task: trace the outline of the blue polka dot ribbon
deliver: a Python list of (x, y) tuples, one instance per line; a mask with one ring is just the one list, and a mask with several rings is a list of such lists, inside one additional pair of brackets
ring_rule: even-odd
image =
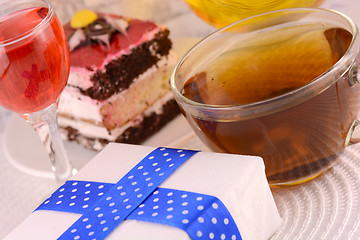
[(164, 148), (157, 148), (141, 161), (120, 180), (116, 184), (85, 181), (68, 181), (56, 191), (35, 210), (51, 210), (83, 214), (78, 220), (59, 237), (59, 239), (103, 239), (124, 220), (131, 219), (158, 223), (177, 227), (187, 232), (191, 239), (242, 239), (238, 229), (231, 215), (223, 203), (217, 198), (213, 196), (174, 189), (161, 188), (157, 187), (183, 163), (198, 151)]

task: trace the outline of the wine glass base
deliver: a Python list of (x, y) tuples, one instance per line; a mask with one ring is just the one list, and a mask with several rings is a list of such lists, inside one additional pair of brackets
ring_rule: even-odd
[[(25, 122), (20, 116), (14, 114), (11, 118), (4, 132), (2, 142), (3, 140), (3, 147), (4, 153), (10, 163), (21, 171), (35, 176), (55, 179), (54, 173), (51, 169), (51, 164), (47, 153), (40, 139), (29, 123)], [(90, 160), (96, 155), (96, 152), (83, 148), (76, 143), (64, 141), (64, 144), (69, 158), (76, 169), (80, 169)]]

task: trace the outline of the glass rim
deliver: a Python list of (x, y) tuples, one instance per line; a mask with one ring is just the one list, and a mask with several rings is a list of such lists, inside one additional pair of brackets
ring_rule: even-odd
[[(52, 6), (48, 0), (39, 0), (42, 2), (46, 4), (48, 9), (48, 12), (45, 18), (33, 28), (21, 34), (11, 38), (6, 39), (2, 41), (0, 41), (0, 47), (4, 47), (21, 41), (30, 37), (40, 30), (45, 26), (46, 26), (49, 21), (53, 18), (54, 14), (54, 10)], [(0, 6), (4, 4), (6, 4), (6, 2), (1, 2)], [(6, 15), (2, 17), (5, 17), (9, 15), (9, 14)], [(24, 8), (20, 10), (27, 9), (25, 8)], [(17, 11), (13, 11), (12, 13), (16, 12)], [(12, 2), (14, 1), (10, 0), (8, 0)]]
[[(175, 96), (176, 100), (181, 102), (186, 109), (192, 108), (208, 113), (214, 118), (214, 111), (226, 113), (234, 110), (239, 111), (237, 115), (244, 119), (256, 116), (269, 114), (290, 108), (306, 101), (324, 91), (339, 79), (342, 75), (348, 71), (359, 52), (360, 39), (359, 38), (358, 27), (352, 19), (346, 15), (338, 11), (329, 9), (319, 8), (291, 8), (272, 11), (245, 18), (219, 29), (202, 39), (197, 43), (182, 56), (175, 66), (170, 79), (171, 90), (172, 90)], [(200, 103), (189, 99), (182, 95), (177, 86), (175, 78), (184, 61), (195, 51), (201, 46), (206, 44), (208, 40), (228, 29), (246, 21), (247, 21), (267, 15), (275, 14), (283, 12), (294, 13), (299, 12), (320, 12), (335, 15), (342, 18), (351, 26), (352, 32), (352, 38), (349, 46), (344, 55), (326, 71), (303, 86), (291, 91), (272, 98), (247, 104), (227, 105), (217, 105)], [(317, 86), (335, 73), (340, 72), (342, 73), (338, 76), (336, 80), (329, 79), (323, 87), (317, 91), (309, 91)], [(293, 101), (293, 105), (286, 105), (287, 107), (283, 109), (284, 104), (288, 104)]]

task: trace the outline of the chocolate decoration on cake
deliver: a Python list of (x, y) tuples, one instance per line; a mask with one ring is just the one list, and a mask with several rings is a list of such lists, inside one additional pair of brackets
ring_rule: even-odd
[(94, 43), (99, 44), (103, 44), (109, 47), (110, 43), (111, 37), (114, 32), (118, 32), (127, 36), (126, 30), (130, 24), (124, 19), (116, 19), (110, 16), (99, 17), (84, 27), (78, 28), (73, 32), (68, 39), (69, 47), (70, 51), (72, 51), (79, 47), (83, 45)]

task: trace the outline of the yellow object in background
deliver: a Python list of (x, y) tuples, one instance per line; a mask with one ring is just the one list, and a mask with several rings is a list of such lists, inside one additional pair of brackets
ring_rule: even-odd
[(184, 0), (195, 14), (203, 20), (209, 24), (215, 27), (220, 28), (232, 23), (238, 20), (242, 19), (263, 13), (281, 9), (289, 8), (302, 7), (315, 7), (320, 5), (324, 0), (254, 0)]
[(98, 17), (96, 13), (90, 10), (84, 9), (82, 10), (80, 10), (74, 14), (71, 20), (70, 25), (73, 28), (82, 28), (87, 26), (91, 23), (95, 21)]

